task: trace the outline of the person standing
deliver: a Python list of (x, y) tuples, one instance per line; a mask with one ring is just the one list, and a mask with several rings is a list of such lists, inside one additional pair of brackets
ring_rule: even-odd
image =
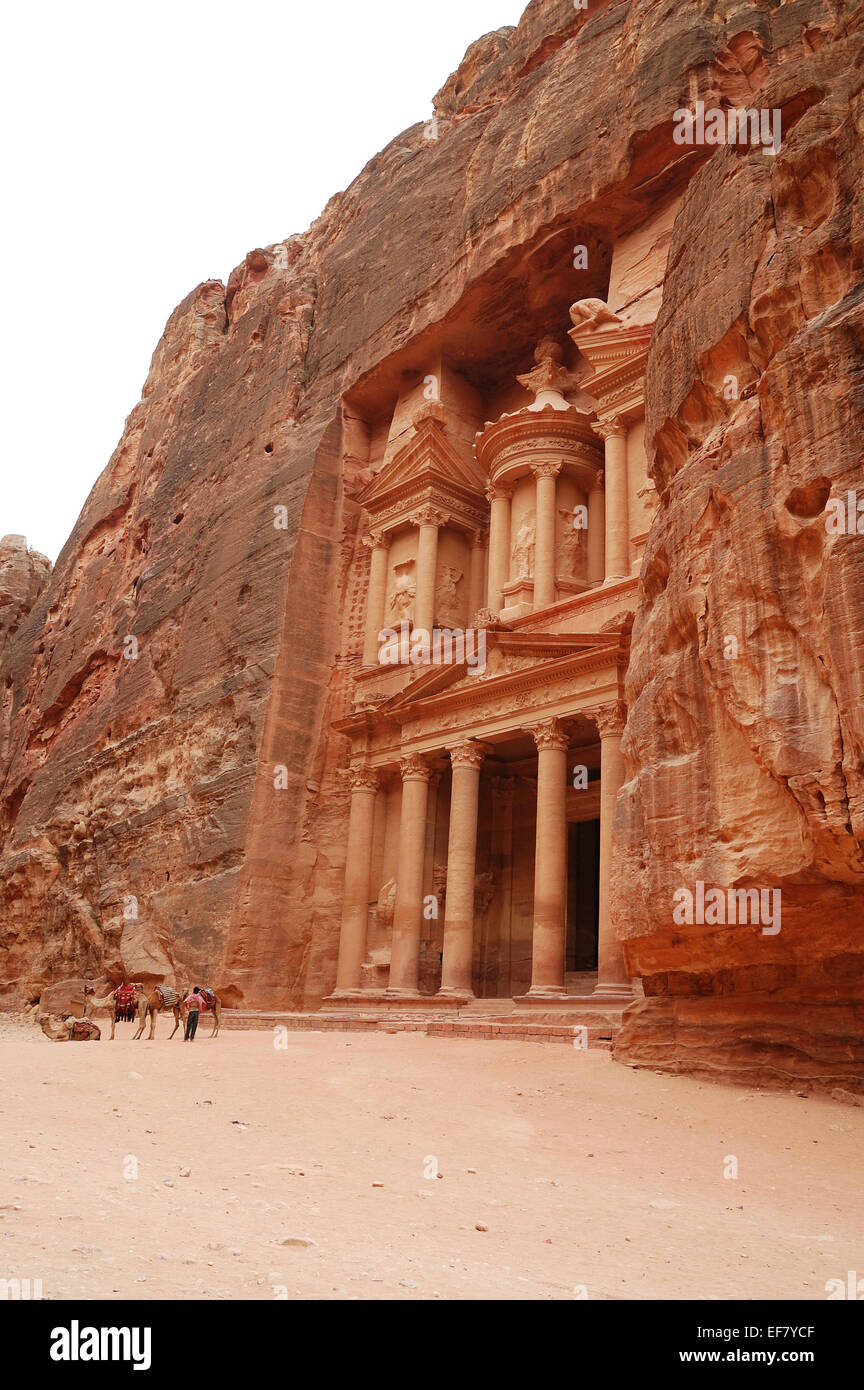
[(194, 986), (193, 989), (184, 1001), (187, 1011), (187, 1015), (184, 1040), (194, 1040), (198, 1025), (199, 1013), (205, 1002), (198, 986)]

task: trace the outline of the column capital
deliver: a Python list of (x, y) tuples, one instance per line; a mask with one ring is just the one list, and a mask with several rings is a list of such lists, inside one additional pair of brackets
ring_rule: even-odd
[(424, 504), (411, 514), (409, 520), (415, 525), (420, 526), (429, 525), (438, 528), (447, 524), (451, 518), (447, 513), (437, 508), (432, 504)]
[(448, 749), (449, 754), (453, 767), (466, 766), (479, 769), (487, 755), (491, 750), (490, 744), (469, 740)]
[(627, 708), (625, 702), (619, 700), (594, 709), (588, 712), (589, 716), (596, 723), (601, 739), (613, 737), (622, 737), (627, 717)]
[(433, 769), (424, 756), (416, 753), (410, 753), (402, 756), (400, 760), (400, 770), (403, 783), (409, 780), (414, 780), (428, 783), (432, 779)]
[(530, 726), (525, 726), (527, 731), (531, 734), (539, 751), (549, 749), (564, 751), (568, 749), (570, 740), (569, 735), (564, 729), (560, 719), (554, 717)]
[(391, 543), (389, 534), (382, 529), (374, 529), (370, 527), (361, 539), (362, 544), (370, 549), (389, 549)]
[(351, 792), (362, 790), (376, 791), (379, 786), (379, 770), (364, 764), (355, 764), (348, 767), (348, 779)]
[(488, 545), (488, 532), (483, 530), (469, 532), (468, 537), (469, 544), (471, 549), (485, 549)]
[(515, 488), (490, 481), (485, 486), (485, 493), (487, 500), (491, 503), (496, 500), (500, 499), (511, 500)]
[(627, 433), (627, 424), (619, 414), (599, 418), (596, 422), (591, 422), (591, 429), (605, 441), (612, 437), (618, 437), (625, 438)]
[(563, 462), (550, 462), (545, 462), (531, 463), (531, 471), (536, 479), (547, 478), (556, 478), (560, 473), (563, 466)]
[(497, 776), (492, 779), (492, 787), (497, 796), (501, 798), (512, 797), (515, 791), (516, 783), (517, 779), (515, 777), (501, 776)]
[(591, 485), (591, 492), (601, 492), (605, 490), (605, 472), (603, 469), (599, 469), (595, 475)]

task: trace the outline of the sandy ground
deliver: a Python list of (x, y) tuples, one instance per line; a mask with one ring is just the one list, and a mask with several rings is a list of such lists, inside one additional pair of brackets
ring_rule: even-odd
[[(132, 1042), (133, 1025), (120, 1025), (115, 1043), (53, 1044), (32, 1026), (0, 1023), (0, 1278), (41, 1278), (44, 1298), (225, 1299), (678, 1299), (825, 1299), (825, 1281), (864, 1268), (861, 1167), (864, 1111), (826, 1100), (744, 1091), (620, 1067), (606, 1054), (558, 1045), (433, 1039), (421, 1034), (291, 1033), (281, 1051), (268, 1032), (231, 1032), (185, 1044), (160, 1017), (155, 1042)], [(737, 1157), (739, 1178), (723, 1178), (728, 1156)]]

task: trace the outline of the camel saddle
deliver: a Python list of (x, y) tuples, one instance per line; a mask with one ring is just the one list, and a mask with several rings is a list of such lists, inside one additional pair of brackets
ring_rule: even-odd
[(164, 1007), (172, 1008), (177, 1004), (179, 997), (178, 991), (166, 985), (157, 985), (155, 991), (161, 1002)]
[(205, 1002), (205, 1010), (213, 1010), (215, 1003), (215, 994), (213, 990), (201, 986), (199, 991)]
[(136, 1013), (136, 992), (134, 984), (125, 984), (117, 988), (114, 992), (115, 1022), (134, 1021)]
[(72, 1025), (71, 1036), (72, 1040), (101, 1040), (101, 1031), (97, 1025), (85, 1019), (75, 1020)]

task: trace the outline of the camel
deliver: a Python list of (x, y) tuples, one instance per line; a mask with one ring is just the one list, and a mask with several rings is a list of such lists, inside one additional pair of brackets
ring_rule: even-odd
[(156, 985), (148, 997), (143, 990), (137, 1004), (139, 1025), (138, 1030), (134, 1035), (133, 1040), (137, 1040), (142, 1036), (148, 1016), (150, 1021), (150, 1030), (147, 1040), (154, 1040), (155, 1018), (159, 1012), (169, 1009), (174, 1013), (175, 1024), (169, 1039), (173, 1037), (180, 1025), (182, 1008), (180, 994), (174, 989), (166, 985)]
[(100, 1040), (101, 1036), (101, 1031), (97, 1025), (88, 1019), (78, 1019), (74, 1017), (56, 1018), (56, 1025), (53, 1016), (43, 1016), (37, 1019), (44, 1034), (54, 1042)]
[[(212, 1038), (218, 1035), (219, 1028), (221, 1020), (221, 1002), (218, 996), (213, 992), (213, 1001), (212, 1008), (205, 1009), (205, 1012), (212, 1012), (213, 1020), (213, 1027), (209, 1036)], [(185, 1000), (192, 991), (194, 986), (190, 985), (186, 989), (183, 994), (184, 1004), (183, 1009), (184, 1025), (188, 1011), (185, 1006)]]
[[(95, 992), (85, 987), (84, 1012), (83, 1017), (91, 1020), (100, 1015), (104, 1015), (106, 1019), (110, 1021), (110, 1040), (114, 1040), (115, 1032), (116, 998), (117, 990), (112, 991), (102, 998), (95, 998)], [(134, 983), (136, 1014), (140, 1009), (140, 1003), (144, 995), (144, 986), (139, 983)]]

